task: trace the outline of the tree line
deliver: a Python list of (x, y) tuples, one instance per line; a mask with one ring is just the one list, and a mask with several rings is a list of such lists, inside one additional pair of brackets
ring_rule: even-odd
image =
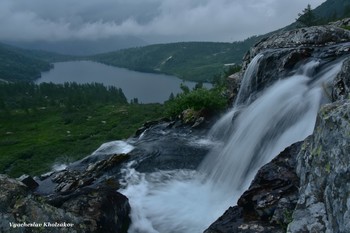
[(61, 107), (69, 110), (71, 109), (85, 107), (96, 104), (127, 104), (127, 100), (121, 88), (110, 86), (107, 87), (99, 83), (79, 84), (72, 82), (61, 84), (45, 83), (37, 84), (30, 82), (18, 82), (14, 83), (0, 83), (0, 111), (8, 112), (12, 110), (23, 110), (29, 113), (29, 110), (37, 110), (38, 108), (53, 107)]

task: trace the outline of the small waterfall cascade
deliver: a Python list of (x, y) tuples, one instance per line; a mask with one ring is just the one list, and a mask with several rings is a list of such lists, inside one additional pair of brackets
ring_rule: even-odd
[(159, 170), (155, 172), (143, 173), (136, 170), (134, 162), (129, 163), (127, 167), (123, 170), (124, 178), (121, 182), (124, 186), (124, 190), (119, 190), (128, 197), (132, 208), (131, 216), (132, 224), (129, 230), (130, 233), (197, 233), (202, 232), (230, 206), (234, 205), (240, 195), (249, 185), (257, 170), (291, 144), (304, 139), (313, 132), (317, 115), (324, 91), (323, 86), (330, 82), (340, 70), (342, 62), (320, 67), (320, 61), (312, 60), (303, 65), (289, 77), (277, 81), (272, 85), (260, 93), (258, 98), (247, 105), (247, 93), (250, 89), (249, 84), (254, 77), (258, 62), (264, 56), (260, 54), (255, 57), (248, 67), (236, 102), (232, 109), (217, 122), (211, 131), (210, 137), (217, 139), (220, 143), (209, 145), (212, 149), (203, 161), (197, 170), (180, 169), (168, 171)]
[(243, 103), (243, 102), (247, 102), (247, 96), (249, 100), (249, 97), (252, 93), (252, 87), (251, 89), (253, 79), (256, 78), (257, 66), (259, 62), (263, 57), (263, 53), (260, 53), (254, 57), (247, 67), (242, 80), (241, 83), (238, 95), (235, 101), (236, 106)]
[(240, 110), (240, 103), (247, 101), (245, 98), (249, 98), (249, 94), (252, 92), (251, 88), (251, 84), (252, 80), (256, 75), (257, 70), (257, 66), (263, 55), (261, 52), (260, 54), (256, 55), (248, 65), (243, 77), (240, 87), (239, 92), (235, 101), (234, 107), (221, 117), (214, 125), (211, 129), (208, 134), (210, 138), (215, 139), (221, 140), (227, 137), (230, 133), (232, 127), (230, 127), (232, 120), (237, 114)]

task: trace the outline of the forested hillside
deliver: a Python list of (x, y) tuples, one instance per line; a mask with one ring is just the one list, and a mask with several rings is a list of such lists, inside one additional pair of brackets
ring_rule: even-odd
[(163, 44), (152, 45), (148, 46), (128, 49), (118, 51), (94, 56), (91, 59), (105, 64), (117, 66), (144, 72), (159, 72), (174, 75), (183, 79), (195, 81), (212, 81), (215, 75), (218, 75), (228, 64), (240, 64), (243, 54), (258, 40), (256, 36), (241, 42), (226, 43), (204, 42), (187, 42)]
[(322, 19), (322, 21), (326, 22), (333, 21), (347, 17), (350, 17), (350, 0), (327, 0), (327, 1), (320, 5), (320, 6), (313, 10), (313, 12), (318, 19)]
[(15, 81), (29, 81), (34, 80), (40, 77), (42, 71), (46, 71), (52, 68), (51, 62), (69, 60), (74, 58), (70, 56), (56, 54), (43, 51), (26, 50), (0, 43), (0, 79), (12, 82)]

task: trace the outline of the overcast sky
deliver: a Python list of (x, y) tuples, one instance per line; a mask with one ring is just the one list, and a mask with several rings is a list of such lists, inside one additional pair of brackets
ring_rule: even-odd
[(250, 36), (262, 34), (282, 27), (293, 22), (299, 13), (310, 3), (313, 9), (326, 0), (0, 0), (0, 40), (21, 41), (45, 40), (54, 41), (72, 39), (87, 39), (92, 40), (119, 35), (127, 35), (136, 36), (150, 43), (182, 41), (235, 41), (244, 39)]

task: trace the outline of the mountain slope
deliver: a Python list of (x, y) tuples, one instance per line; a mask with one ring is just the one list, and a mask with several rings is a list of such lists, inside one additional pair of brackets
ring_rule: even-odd
[[(248, 49), (261, 39), (266, 37), (274, 32), (259, 36), (255, 36), (243, 41), (230, 43), (198, 42), (185, 42), (179, 43), (161, 44), (122, 50), (94, 56), (91, 59), (105, 64), (122, 67), (134, 70), (146, 72), (158, 72), (171, 74), (183, 79), (197, 81), (210, 81), (225, 68), (225, 64), (230, 63), (240, 64), (242, 58)], [(334, 20), (350, 16), (350, 0), (328, 0), (312, 11), (316, 19), (316, 24), (324, 24)], [(277, 31), (284, 30), (288, 30), (302, 26), (299, 23), (295, 22)], [(305, 2), (305, 7), (308, 5)]]
[(340, 19), (347, 17), (350, 17), (350, 0), (327, 0), (327, 1), (323, 3), (318, 7), (313, 10), (313, 12), (317, 17), (325, 20), (326, 21), (330, 21)]
[(219, 73), (225, 66), (225, 64), (240, 64), (243, 55), (248, 49), (251, 46), (257, 41), (256, 36), (244, 42), (223, 43), (207, 42), (187, 42), (163, 44), (152, 45), (148, 46), (128, 49), (118, 51), (94, 56), (91, 59), (105, 64), (117, 66), (144, 72), (158, 72), (171, 74), (183, 79), (197, 81), (211, 81), (215, 75)]
[(42, 71), (46, 71), (52, 68), (51, 62), (61, 61), (74, 59), (74, 57), (63, 55), (56, 54), (48, 52), (42, 51), (26, 50), (0, 43), (0, 79), (8, 81), (29, 81), (34, 80), (40, 77)]

